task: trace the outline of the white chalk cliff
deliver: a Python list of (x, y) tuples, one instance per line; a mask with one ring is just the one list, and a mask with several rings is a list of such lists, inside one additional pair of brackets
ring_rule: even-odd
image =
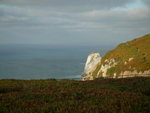
[(95, 70), (95, 69), (97, 65), (97, 64), (101, 62), (101, 57), (99, 53), (95, 52), (96, 53), (90, 53), (92, 54), (88, 55), (84, 70), (84, 72), (82, 76), (82, 79), (85, 80), (93, 80), (93, 76), (91, 76), (93, 70)]

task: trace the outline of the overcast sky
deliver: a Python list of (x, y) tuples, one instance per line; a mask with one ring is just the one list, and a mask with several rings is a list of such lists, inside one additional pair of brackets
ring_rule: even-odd
[(122, 42), (133, 39), (146, 34), (150, 34), (150, 0), (0, 0), (0, 44), (34, 44), (64, 46), (79, 46), (81, 45), (85, 46), (92, 45), (116, 45)]

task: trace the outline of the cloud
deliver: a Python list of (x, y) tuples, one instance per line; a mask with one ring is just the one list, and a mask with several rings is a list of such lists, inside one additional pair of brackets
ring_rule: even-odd
[[(44, 42), (46, 43), (53, 42), (57, 42), (58, 38), (60, 42), (64, 39), (71, 42), (71, 37), (77, 38), (79, 40), (89, 40), (89, 42), (93, 41), (94, 44), (93, 38), (96, 40), (101, 40), (100, 36), (107, 38), (111, 37), (113, 35), (118, 36), (119, 34), (124, 37), (119, 37), (120, 39), (125, 38), (129, 34), (138, 34), (149, 33), (150, 27), (150, 8), (142, 4), (148, 4), (147, 0), (1, 0), (0, 11), (0, 34), (5, 37), (10, 37), (10, 33), (14, 37), (25, 37), (30, 37), (36, 44), (36, 39), (40, 40), (42, 38), (51, 36), (49, 40)], [(1, 36), (0, 41), (2, 44), (3, 40)], [(22, 41), (19, 39), (18, 43)], [(30, 32), (34, 30), (36, 32)], [(54, 41), (51, 42), (51, 39)], [(52, 37), (57, 38), (54, 39)], [(21, 35), (24, 34), (24, 36)], [(40, 41), (37, 42), (40, 43)]]
[(66, 17), (64, 16), (67, 15), (63, 12), (56, 11), (52, 10), (49, 11), (48, 9), (32, 8), (27, 9), (23, 7), (24, 8), (20, 7), (10, 6), (8, 7), (4, 5), (3, 5), (2, 9), (0, 6), (1, 11), (0, 9), (0, 24), (13, 25), (13, 27), (17, 26), (17, 25), (21, 27), (24, 26), (24, 27), (27, 26), (39, 25), (40, 27), (40, 25), (45, 26), (52, 25), (56, 25), (60, 24), (59, 25), (67, 23), (71, 23), (73, 22)]
[(136, 1), (137, 0), (1, 0), (0, 2), (1, 4), (10, 5), (19, 6), (36, 7), (46, 7), (59, 9), (63, 10), (67, 9), (68, 11), (68, 9), (73, 10), (77, 10), (75, 11), (79, 10), (81, 11), (82, 10), (87, 10), (96, 8), (103, 9), (109, 9), (115, 7), (121, 7), (129, 3)]
[(80, 25), (71, 25), (70, 27), (68, 26), (66, 27), (65, 25), (65, 28), (73, 29), (77, 28), (77, 29), (81, 28), (85, 30), (86, 29), (104, 29), (106, 30), (112, 28), (112, 29), (118, 27), (119, 29), (124, 28), (122, 29), (136, 28), (137, 30), (137, 27), (142, 28), (149, 28), (150, 30), (150, 21), (149, 23), (150, 17), (150, 12), (149, 8), (137, 8), (135, 9), (123, 11), (109, 10), (97, 10), (81, 13), (75, 16), (74, 19), (75, 17), (77, 21), (81, 22)]
[(150, 7), (150, 0), (142, 0), (145, 4), (146, 5), (149, 7)]
[(23, 27), (26, 28), (33, 28), (37, 29), (42, 28), (40, 29), (47, 28), (57, 28), (64, 29), (72, 31), (86, 31), (96, 29), (100, 29), (98, 30), (104, 29), (106, 30), (116, 28), (128, 29), (140, 27), (141, 28), (149, 28), (148, 25), (150, 26), (149, 19), (150, 21), (150, 9), (148, 8), (136, 8), (129, 10), (112, 10), (114, 9), (108, 10), (100, 10), (100, 9), (88, 11), (72, 13), (71, 12), (67, 12), (54, 10), (49, 10), (49, 8), (31, 8), (27, 9), (23, 7), (10, 6), (12, 7), (7, 7), (3, 5), (3, 8), (1, 8), (0, 13), (0, 24), (7, 24), (5, 25), (6, 29), (9, 25), (9, 28), (16, 28), (18, 27), (19, 29)]

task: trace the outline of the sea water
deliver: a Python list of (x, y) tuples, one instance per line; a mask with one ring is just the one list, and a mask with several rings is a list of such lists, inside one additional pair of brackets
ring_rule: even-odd
[(1, 46), (0, 47), (0, 79), (48, 79), (52, 78), (57, 79), (81, 79), (81, 75), (83, 71), (87, 56), (92, 52), (98, 52), (102, 55), (112, 47), (108, 46), (101, 46), (81, 47), (59, 47), (35, 45), (8, 45), (3, 46), (5, 45)]

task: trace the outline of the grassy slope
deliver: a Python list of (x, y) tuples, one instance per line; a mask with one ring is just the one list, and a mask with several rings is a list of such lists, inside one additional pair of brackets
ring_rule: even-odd
[[(109, 69), (107, 72), (108, 75), (110, 76), (114, 74), (115, 73), (117, 73), (118, 76), (122, 71), (126, 71), (126, 70), (130, 71), (137, 70), (138, 72), (141, 71), (149, 70), (150, 68), (150, 35), (145, 35), (145, 36), (135, 39), (131, 41), (126, 42), (121, 44), (114, 49), (106, 53), (102, 59), (102, 63), (101, 64), (105, 64), (104, 60), (105, 61), (107, 59), (115, 59), (118, 63), (118, 65), (114, 67)], [(98, 68), (94, 71), (93, 77), (97, 73), (100, 68), (101, 65), (100, 65), (96, 67)], [(128, 63), (129, 58), (133, 58), (135, 59), (129, 62)], [(127, 65), (124, 65), (125, 62), (128, 62)]]
[(49, 79), (50, 80), (0, 80), (0, 113), (81, 113), (137, 113), (150, 113), (150, 78), (128, 78), (126, 79), (97, 79), (93, 81), (82, 81), (66, 80), (62, 80), (58, 81)]

